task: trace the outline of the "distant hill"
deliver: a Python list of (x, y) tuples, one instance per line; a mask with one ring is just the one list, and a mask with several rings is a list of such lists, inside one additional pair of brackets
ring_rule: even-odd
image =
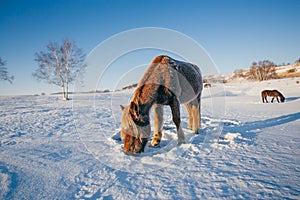
[[(207, 83), (231, 83), (238, 82), (249, 81), (253, 80), (251, 75), (250, 68), (246, 68), (248, 69), (243, 69), (237, 70), (234, 72), (230, 74), (224, 74), (212, 75), (204, 76), (203, 79), (204, 84)], [(300, 62), (295, 62), (297, 63), (291, 64), (278, 66), (274, 67), (276, 75), (276, 78), (270, 78), (273, 79), (280, 79), (287, 78), (300, 77)], [(131, 89), (137, 87), (137, 84), (132, 84), (122, 88), (122, 90), (126, 90)]]
[(138, 84), (136, 83), (134, 84), (132, 84), (128, 86), (123, 87), (122, 90), (126, 90), (134, 88), (136, 88)]
[[(241, 82), (246, 81), (253, 80), (251, 75), (250, 68), (246, 68), (248, 69), (243, 69), (237, 70), (231, 74), (225, 74), (215, 75), (205, 76), (203, 77), (204, 83), (224, 83)], [(280, 79), (287, 78), (300, 77), (300, 64), (298, 61), (298, 63), (286, 65), (278, 66), (275, 67), (276, 78), (271, 78), (274, 79)]]

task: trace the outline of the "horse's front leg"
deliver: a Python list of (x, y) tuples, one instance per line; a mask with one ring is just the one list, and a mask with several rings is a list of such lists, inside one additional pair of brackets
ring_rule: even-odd
[(172, 113), (172, 117), (174, 122), (176, 126), (178, 138), (178, 144), (186, 143), (185, 142), (185, 138), (184, 133), (181, 127), (180, 110), (180, 106), (179, 102), (176, 98), (175, 96), (174, 99), (172, 103), (170, 105)]
[(159, 145), (159, 144), (161, 140), (162, 135), (163, 117), (163, 105), (154, 104), (153, 109), (154, 107), (154, 134), (153, 138), (151, 142), (151, 146), (155, 146)]
[[(271, 103), (273, 103), (275, 97), (272, 97)], [(278, 102), (278, 99), (277, 100)]]

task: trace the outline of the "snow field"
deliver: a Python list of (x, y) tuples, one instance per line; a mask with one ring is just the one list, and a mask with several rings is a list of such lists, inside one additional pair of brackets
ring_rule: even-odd
[[(89, 95), (74, 95), (72, 101), (62, 101), (59, 96), (35, 96), (1, 97), (0, 128), (0, 199), (195, 199), (299, 199), (300, 193), (300, 134), (300, 99), (298, 78), (267, 81), (258, 83), (252, 82), (217, 85), (204, 89), (202, 101), (202, 129), (197, 136), (185, 129), (187, 143), (177, 147), (176, 130), (171, 118), (170, 110), (165, 107), (164, 136), (159, 148), (146, 147), (145, 153), (138, 157), (123, 155), (122, 150), (122, 142), (118, 139), (121, 111), (118, 104), (127, 104), (132, 91), (116, 93)], [(262, 104), (260, 94), (260, 90), (273, 88), (281, 91), (286, 97), (286, 103)], [(187, 114), (182, 106), (182, 126), (187, 127)]]

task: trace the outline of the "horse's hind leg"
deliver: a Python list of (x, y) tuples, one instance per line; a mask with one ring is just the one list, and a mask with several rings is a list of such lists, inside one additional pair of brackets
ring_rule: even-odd
[(195, 134), (196, 133), (198, 132), (199, 120), (199, 112), (198, 105), (194, 105), (192, 106), (193, 122), (193, 126), (192, 130)]
[(199, 95), (196, 99), (189, 103), (191, 108), (192, 118), (192, 123), (193, 123), (192, 127), (192, 131), (197, 134), (198, 133), (198, 129), (201, 127), (201, 110), (200, 112), (201, 102), (200, 102), (201, 100)]
[[(272, 97), (271, 103), (273, 103), (275, 97)], [(278, 99), (277, 98), (277, 100), (278, 100)]]
[(201, 110), (200, 112), (201, 106), (201, 100), (199, 95), (196, 99), (186, 104), (186, 108), (188, 112), (188, 129), (190, 129), (195, 133), (197, 134), (198, 133), (198, 129), (201, 128)]
[(267, 96), (265, 96), (265, 99), (266, 103), (269, 103), (267, 99)]
[(177, 99), (176, 100), (174, 96), (174, 99), (172, 103), (170, 105), (172, 113), (173, 120), (176, 126), (177, 130), (178, 140), (178, 144), (186, 143), (185, 142), (185, 140), (184, 133), (181, 127), (180, 110), (180, 105)]
[(161, 140), (162, 135), (163, 117), (163, 105), (154, 104), (153, 109), (154, 107), (154, 134), (153, 138), (151, 142), (151, 146), (155, 146), (159, 145), (159, 144)]
[(187, 127), (188, 129), (192, 129), (193, 123), (193, 118), (191, 104), (190, 103), (186, 103), (186, 105), (185, 103), (186, 109), (188, 113), (188, 123)]
[(199, 95), (198, 98), (198, 128), (201, 128), (201, 95)]

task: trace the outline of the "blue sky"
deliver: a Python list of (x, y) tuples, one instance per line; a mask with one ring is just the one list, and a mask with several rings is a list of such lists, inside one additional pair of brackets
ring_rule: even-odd
[[(73, 39), (87, 54), (91, 51), (100, 43), (111, 36), (130, 29), (146, 27), (159, 27), (171, 29), (181, 32), (192, 38), (204, 47), (216, 64), (221, 73), (230, 73), (237, 69), (249, 67), (253, 61), (268, 59), (278, 64), (292, 62), (300, 58), (300, 28), (299, 24), (300, 18), (300, 1), (296, 0), (231, 0), (221, 1), (213, 0), (201, 1), (167, 0), (163, 1), (155, 0), (146, 1), (136, 0), (121, 1), (95, 0), (60, 0), (56, 1), (46, 0), (26, 0), (22, 1), (8, 0), (0, 0), (0, 56), (7, 61), (8, 72), (16, 78), (12, 85), (7, 82), (0, 82), (0, 95), (32, 94), (49, 93), (61, 90), (57, 87), (37, 82), (31, 75), (37, 66), (34, 60), (34, 53), (43, 50), (49, 41), (61, 42), (63, 38)], [(152, 59), (143, 61), (147, 63)]]

